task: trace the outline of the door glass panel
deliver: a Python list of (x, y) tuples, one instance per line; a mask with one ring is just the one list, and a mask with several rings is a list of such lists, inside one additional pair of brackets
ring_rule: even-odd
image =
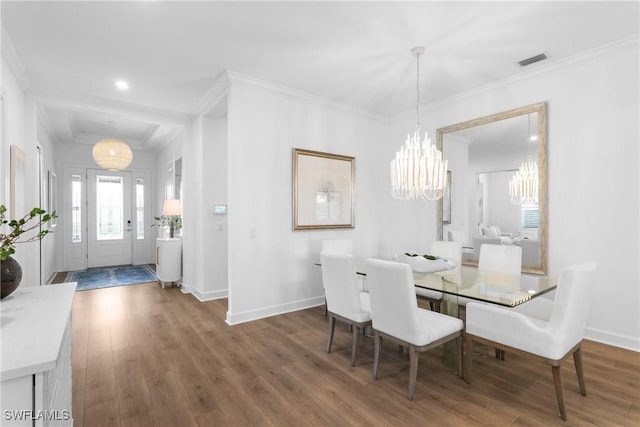
[(97, 240), (112, 240), (123, 239), (124, 230), (123, 229), (123, 194), (124, 186), (122, 177), (112, 176), (102, 176), (98, 175), (96, 184), (97, 220), (96, 236)]
[(82, 187), (81, 176), (75, 174), (71, 176), (71, 186), (72, 204), (71, 208), (72, 216), (72, 243), (78, 243), (82, 241)]
[(144, 179), (137, 179), (136, 182), (136, 239), (144, 239)]

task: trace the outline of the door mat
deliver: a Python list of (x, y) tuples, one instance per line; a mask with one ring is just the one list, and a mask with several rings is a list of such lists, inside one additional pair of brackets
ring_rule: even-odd
[(68, 272), (65, 282), (77, 282), (77, 290), (86, 290), (128, 285), (144, 283), (157, 281), (154, 271), (147, 265), (123, 265), (119, 266), (88, 268), (87, 270)]

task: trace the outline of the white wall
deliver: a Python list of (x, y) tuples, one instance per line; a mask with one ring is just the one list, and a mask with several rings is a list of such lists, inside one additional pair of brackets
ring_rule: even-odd
[[(638, 39), (634, 38), (577, 57), (544, 67), (516, 78), (497, 83), (440, 103), (422, 108), (421, 123), (428, 125), (431, 134), (438, 128), (545, 100), (548, 106), (549, 252), (549, 275), (558, 277), (564, 266), (591, 260), (598, 262), (597, 286), (589, 316), (587, 334), (589, 338), (640, 351), (639, 194), (639, 81), (639, 52)], [(399, 223), (400, 234), (410, 235), (416, 231), (414, 225), (398, 220), (411, 210), (421, 213), (421, 232), (428, 241), (436, 238), (436, 205), (432, 202), (426, 209), (418, 204), (405, 210), (394, 208), (394, 215), (387, 221)], [(407, 129), (413, 129), (413, 117), (408, 113), (394, 123), (395, 137), (388, 143), (398, 147)], [(395, 229), (382, 238), (392, 241), (399, 230)]]
[[(37, 135), (36, 139), (41, 150), (41, 154), (43, 163), (42, 167), (41, 186), (41, 201), (40, 206), (51, 213), (52, 209), (50, 205), (49, 182), (49, 171), (54, 172), (55, 162), (55, 150), (53, 145), (42, 122), (40, 115), (38, 114)], [(45, 239), (41, 240), (41, 284), (45, 284), (50, 282), (58, 271), (56, 260), (56, 243), (59, 237), (55, 227), (50, 227), (50, 232)]]
[[(15, 212), (15, 218), (21, 217), (35, 206), (39, 206), (39, 195), (37, 171), (37, 158), (35, 133), (36, 119), (35, 115), (27, 120), (25, 111), (26, 102), (23, 90), (15, 75), (3, 56), (2, 61), (1, 84), (1, 94), (4, 100), (4, 117), (6, 121), (2, 137), (7, 139), (2, 145), (1, 162), (2, 170), (0, 174), (1, 183), (3, 188), (3, 198), (0, 203), (7, 206), (7, 219), (12, 219), (10, 215), (10, 194), (9, 190), (10, 172), (10, 146), (14, 145), (20, 148), (26, 155), (25, 175), (25, 187), (19, 197), (23, 197), (24, 212)], [(39, 284), (40, 258), (39, 242), (17, 243), (15, 258), (22, 266), (22, 279), (21, 286), (34, 286)], [(28, 139), (25, 134), (26, 125), (27, 121), (32, 125), (32, 131)]]
[[(379, 168), (372, 155), (385, 139), (386, 127), (382, 121), (320, 99), (242, 80), (232, 80), (228, 111), (228, 176), (229, 298), (227, 320), (231, 324), (324, 303), (319, 267), (312, 265), (317, 260), (321, 240), (329, 238), (354, 238), (356, 254), (363, 256), (378, 254), (378, 245), (374, 230), (378, 227), (378, 213), (381, 207), (378, 195), (380, 182), (388, 180), (388, 170)], [(356, 156), (356, 229), (301, 231), (292, 231), (292, 151), (293, 147)]]

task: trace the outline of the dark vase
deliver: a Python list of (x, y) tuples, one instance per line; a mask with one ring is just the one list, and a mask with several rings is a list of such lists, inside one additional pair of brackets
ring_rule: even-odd
[(1, 277), (0, 300), (11, 294), (19, 286), (22, 276), (22, 270), (18, 261), (11, 257), (9, 257), (0, 263)]

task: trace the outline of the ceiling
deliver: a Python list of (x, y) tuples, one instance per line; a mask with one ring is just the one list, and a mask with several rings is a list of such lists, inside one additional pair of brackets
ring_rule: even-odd
[[(416, 63), (409, 50), (415, 45), (425, 45), (427, 54), (421, 59), (420, 97), (423, 104), (436, 101), (639, 34), (639, 5), (638, 1), (535, 2), (395, 2), (317, 2), (125, 1), (4, 1), (0, 2), (3, 32), (2, 49), (12, 68), (43, 107), (54, 142), (93, 143), (103, 136), (120, 136), (136, 149), (153, 151), (180, 134), (181, 125), (197, 111), (197, 105), (224, 69), (340, 102), (388, 118), (415, 108)], [(544, 52), (550, 59), (523, 68), (516, 62)], [(113, 85), (116, 79), (126, 79), (131, 89), (121, 92)]]

